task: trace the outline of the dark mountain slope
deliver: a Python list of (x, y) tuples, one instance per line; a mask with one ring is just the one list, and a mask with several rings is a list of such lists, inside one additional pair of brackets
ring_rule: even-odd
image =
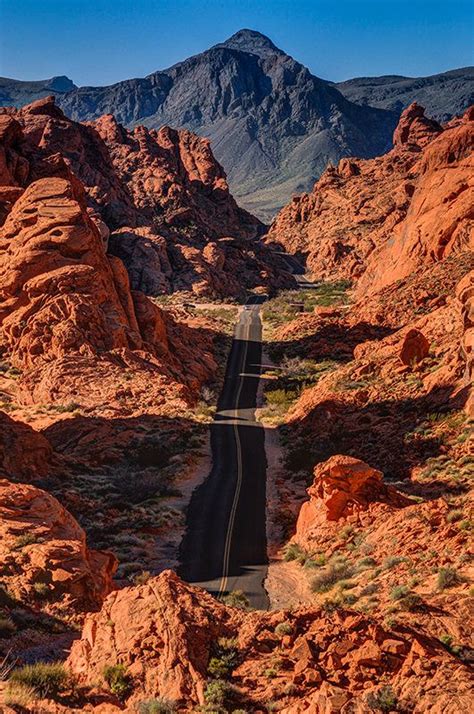
[(457, 115), (461, 115), (467, 107), (474, 103), (474, 67), (466, 67), (426, 77), (413, 78), (398, 76), (364, 77), (349, 80), (334, 85), (350, 101), (363, 105), (369, 105), (399, 113), (414, 101), (423, 105), (429, 115), (440, 121), (446, 121)]
[(368, 157), (381, 153), (389, 148), (396, 119), (390, 112), (352, 104), (328, 83), (315, 77), (303, 66), (277, 48), (269, 39), (257, 32), (242, 30), (227, 41), (165, 70), (154, 73), (145, 78), (128, 80), (108, 87), (81, 87), (58, 97), (58, 103), (70, 118), (81, 121), (94, 119), (105, 113), (113, 113), (120, 122), (130, 126), (142, 124), (154, 129), (165, 125), (188, 129), (210, 138), (214, 153), (226, 170), (232, 191), (241, 204), (268, 221), (294, 192), (309, 189), (328, 163), (348, 155)]
[[(78, 121), (93, 120), (104, 114), (114, 114), (118, 121), (130, 127), (141, 124), (153, 129), (168, 125), (178, 128), (186, 128), (210, 139), (214, 154), (226, 171), (232, 192), (242, 206), (268, 221), (293, 193), (309, 190), (328, 164), (346, 156), (369, 158), (383, 153), (391, 147), (392, 133), (402, 108), (416, 98), (427, 106), (430, 114), (444, 119), (461, 112), (472, 97), (469, 87), (470, 70), (458, 70), (442, 75), (414, 80), (400, 77), (387, 77), (353, 80), (336, 85), (315, 77), (309, 70), (279, 49), (266, 36), (251, 30), (241, 30), (225, 42), (162, 71), (158, 71), (144, 78), (126, 80), (110, 86), (75, 88), (65, 93), (62, 86), (55, 90), (57, 101), (67, 115)], [(27, 87), (21, 86), (16, 93), (10, 83), (8, 92), (0, 86), (0, 104), (23, 104)], [(35, 92), (44, 91), (39, 87), (33, 87)]]
[(52, 94), (59, 95), (63, 94), (72, 90), (77, 89), (76, 85), (66, 76), (59, 76), (48, 79), (33, 81), (24, 81), (8, 78), (0, 77), (0, 106), (14, 106), (19, 108), (36, 100)]

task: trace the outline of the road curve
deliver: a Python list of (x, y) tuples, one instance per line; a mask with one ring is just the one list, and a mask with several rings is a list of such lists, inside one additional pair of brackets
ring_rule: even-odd
[(263, 584), (267, 573), (266, 512), (266, 460), (263, 428), (255, 419), (256, 398), (261, 367), (262, 343), (262, 327), (259, 312), (263, 298), (254, 295), (240, 313), (228, 361), (224, 383), (211, 431), (212, 469), (205, 481), (193, 493), (187, 513), (187, 530), (181, 545), (179, 574), (185, 581), (196, 584), (217, 596), (236, 590), (243, 590), (253, 608), (268, 609), (269, 603)]

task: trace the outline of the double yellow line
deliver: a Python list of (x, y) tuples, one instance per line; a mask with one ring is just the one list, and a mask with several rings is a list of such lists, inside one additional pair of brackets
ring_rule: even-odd
[[(224, 552), (222, 573), (218, 596), (222, 596), (228, 589), (228, 580), (231, 546), (236, 514), (241, 490), (243, 476), (242, 459), (242, 450), (239, 432), (239, 426), (237, 421), (234, 421), (233, 428), (236, 446), (237, 466), (237, 478), (233, 501), (228, 524)], [(245, 367), (247, 358), (250, 335), (251, 319), (247, 327), (242, 364), (239, 374), (240, 379), (236, 399), (234, 415), (237, 420), (239, 407), (239, 403), (245, 377)]]

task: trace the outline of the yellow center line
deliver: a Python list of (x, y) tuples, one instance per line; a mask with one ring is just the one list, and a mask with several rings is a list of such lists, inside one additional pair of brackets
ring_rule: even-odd
[[(227, 531), (224, 552), (222, 575), (219, 590), (219, 596), (225, 593), (227, 589), (231, 545), (237, 507), (239, 500), (243, 476), (242, 461), (242, 450), (237, 421), (235, 421), (233, 427), (236, 446), (237, 464), (237, 480)], [(245, 376), (245, 366), (247, 358), (250, 335), (251, 320), (247, 327), (242, 365), (240, 372), (240, 377), (235, 406), (235, 417), (238, 417), (239, 403)]]

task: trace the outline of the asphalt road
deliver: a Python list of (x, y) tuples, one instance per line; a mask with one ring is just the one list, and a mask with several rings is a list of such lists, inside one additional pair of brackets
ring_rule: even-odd
[(267, 572), (266, 511), (266, 460), (263, 428), (255, 419), (256, 397), (261, 366), (262, 345), (261, 340), (262, 328), (259, 312), (262, 299), (255, 295), (241, 312), (227, 364), (225, 379), (216, 414), (211, 427), (212, 470), (203, 484), (194, 491), (187, 513), (187, 530), (181, 546), (179, 574), (185, 581), (199, 585), (217, 596), (236, 590), (244, 591), (253, 608), (268, 609), (269, 603), (263, 584)]

